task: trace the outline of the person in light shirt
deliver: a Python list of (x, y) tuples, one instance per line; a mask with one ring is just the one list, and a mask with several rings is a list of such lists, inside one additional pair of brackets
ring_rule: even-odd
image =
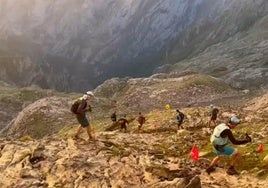
[(238, 117), (234, 116), (233, 117), (232, 116), (227, 124), (223, 123), (220, 124), (215, 127), (213, 133), (211, 137), (211, 142), (213, 146), (214, 153), (217, 155), (212, 161), (210, 165), (205, 171), (209, 174), (214, 171), (215, 171), (215, 166), (219, 161), (222, 155), (223, 156), (229, 156), (232, 158), (230, 166), (227, 171), (227, 174), (231, 175), (235, 175), (239, 173), (235, 170), (235, 167), (242, 156), (242, 152), (239, 151), (235, 148), (227, 145), (230, 143), (230, 142), (235, 145), (240, 145), (245, 144), (251, 142), (251, 138), (246, 134), (246, 139), (242, 140), (236, 140), (232, 133), (231, 129), (235, 128), (240, 123), (240, 119)]

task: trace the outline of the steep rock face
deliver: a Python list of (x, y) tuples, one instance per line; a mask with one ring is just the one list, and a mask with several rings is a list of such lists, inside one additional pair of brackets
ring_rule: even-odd
[(45, 80), (37, 73), (39, 73), (38, 69), (36, 69), (37, 64), (33, 64), (31, 59), (28, 57), (24, 57), (6, 56), (4, 55), (0, 57), (0, 63), (1, 67), (0, 72), (0, 77), (2, 81), (7, 82), (13, 85), (23, 86), (27, 86), (27, 83), (31, 83), (34, 79), (34, 82), (42, 87), (47, 87), (46, 82), (42, 82)]
[[(242, 88), (258, 88), (262, 87), (268, 89), (268, 70), (267, 66), (268, 48), (268, 23), (268, 16), (265, 16), (253, 25), (250, 29), (245, 32), (238, 33), (231, 37), (227, 40), (213, 45), (202, 52), (196, 56), (189, 59), (185, 60), (179, 62), (173, 66), (168, 67), (168, 69), (173, 71), (177, 69), (179, 70), (183, 69), (195, 71), (200, 71), (214, 76), (223, 78), (225, 81), (235, 87)], [(166, 69), (164, 66), (162, 69)]]
[[(54, 1), (50, 0), (44, 1), (30, 0), (26, 1), (14, 0), (0, 0), (1, 7), (0, 26), (0, 53), (12, 57), (19, 56), (28, 59), (36, 68), (30, 72), (39, 75), (38, 79), (34, 76), (22, 79), (20, 85), (33, 83), (37, 83), (44, 87), (52, 87), (62, 90), (80, 90), (85, 87), (93, 87), (111, 76), (138, 76), (149, 75), (156, 67), (165, 63), (173, 63), (179, 60), (194, 56), (213, 44), (224, 41), (237, 33), (246, 31), (255, 23), (268, 13), (266, 0), (249, 1), (239, 0), (235, 1), (227, 0), (219, 1), (205, 0), (177, 1), (169, 0), (165, 1), (157, 0), (130, 0), (126, 1), (116, 0), (90, 0), (78, 1), (62, 0)], [(1, 75), (1, 79), (6, 78)]]

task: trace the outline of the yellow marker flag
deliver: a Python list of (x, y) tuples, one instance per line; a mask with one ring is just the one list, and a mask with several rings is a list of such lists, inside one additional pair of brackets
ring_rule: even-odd
[(170, 108), (171, 108), (169, 104), (166, 104), (165, 107), (166, 110), (170, 110)]

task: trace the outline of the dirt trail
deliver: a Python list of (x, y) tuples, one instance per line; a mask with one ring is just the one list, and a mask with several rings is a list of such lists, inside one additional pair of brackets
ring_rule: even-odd
[(253, 188), (268, 188), (267, 180), (261, 180), (254, 176), (249, 174), (243, 174), (232, 176), (226, 174), (226, 170), (222, 168), (217, 168), (217, 170), (209, 175), (204, 171), (200, 176), (201, 180), (202, 187), (205, 188), (246, 188), (244, 187)]

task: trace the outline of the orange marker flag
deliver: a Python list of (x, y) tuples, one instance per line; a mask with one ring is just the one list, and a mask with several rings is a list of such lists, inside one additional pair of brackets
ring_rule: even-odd
[(260, 153), (264, 151), (263, 143), (262, 145), (261, 143), (258, 147), (257, 152)]
[(192, 148), (190, 153), (190, 157), (196, 162), (199, 160), (199, 153), (198, 148), (194, 145)]

